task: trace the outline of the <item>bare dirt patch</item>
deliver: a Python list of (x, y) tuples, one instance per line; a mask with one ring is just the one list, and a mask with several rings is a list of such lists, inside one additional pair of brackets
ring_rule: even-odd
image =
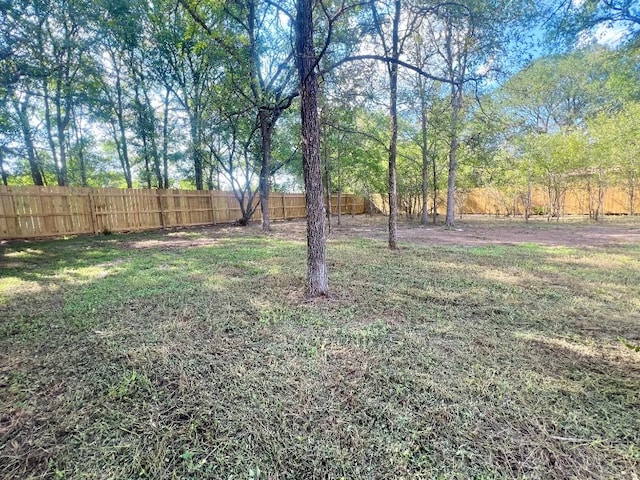
[[(499, 218), (491, 216), (475, 215), (459, 219), (455, 227), (448, 229), (441, 223), (422, 226), (417, 221), (399, 220), (398, 239), (400, 243), (408, 243), (434, 245), (453, 245), (466, 246), (535, 244), (552, 247), (601, 247), (640, 243), (640, 218), (611, 217), (597, 223), (584, 217), (574, 217), (548, 222), (543, 218), (533, 218), (527, 223), (523, 219)], [(143, 248), (188, 248), (215, 245), (221, 237), (240, 237), (261, 234), (260, 224), (256, 222), (244, 227), (228, 225), (179, 229), (161, 237), (131, 239), (126, 242), (126, 247), (136, 249)], [(336, 216), (332, 220), (329, 239), (363, 238), (387, 242), (388, 236), (388, 221), (386, 216), (361, 216), (343, 216), (338, 226)], [(293, 241), (305, 241), (306, 231), (306, 221), (302, 219), (272, 223), (272, 236)]]

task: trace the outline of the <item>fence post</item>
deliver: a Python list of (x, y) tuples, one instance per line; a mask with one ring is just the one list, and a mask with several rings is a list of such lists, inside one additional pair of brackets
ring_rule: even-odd
[(211, 205), (212, 215), (212, 224), (216, 226), (216, 214), (214, 190), (211, 190), (209, 196)]
[(93, 233), (95, 235), (98, 233), (97, 228), (97, 218), (95, 208), (95, 204), (92, 193), (92, 189), (90, 187), (88, 190), (88, 195), (89, 207), (91, 216)]
[(18, 238), (22, 237), (22, 231), (18, 212), (17, 203), (13, 191), (11, 187), (7, 187), (7, 191), (9, 192), (14, 212), (15, 227), (15, 231)]
[(282, 196), (282, 200), (283, 216), (283, 220), (287, 220), (286, 205), (286, 195), (283, 191)]
[(156, 188), (157, 197), (158, 205), (159, 203), (161, 221), (162, 229), (166, 229), (166, 221), (164, 207), (163, 202), (163, 190), (158, 188), (157, 190)]

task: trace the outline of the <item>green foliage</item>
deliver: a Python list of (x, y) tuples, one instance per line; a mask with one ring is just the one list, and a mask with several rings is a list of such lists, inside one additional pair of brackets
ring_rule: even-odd
[(127, 399), (134, 399), (142, 394), (149, 393), (152, 388), (149, 379), (134, 370), (129, 371), (124, 371), (118, 383), (109, 387), (108, 394), (109, 398), (113, 400), (120, 401)]
[[(0, 70), (0, 144), (3, 167), (12, 186), (33, 183), (35, 166), (49, 186), (58, 182), (64, 146), (70, 186), (161, 186), (232, 188), (247, 198), (256, 193), (262, 157), (258, 112), (272, 112), (271, 179), (274, 190), (301, 189), (302, 170), (296, 97), (297, 93), (290, 15), (296, 16), (292, 4), (280, 10), (272, 2), (173, 1), (101, 0), (96, 2), (55, 0), (31, 5), (11, 2), (3, 6), (0, 33), (7, 47)], [(498, 71), (512, 73), (528, 60), (542, 8), (533, 1), (497, 1), (425, 6), (419, 22), (410, 21), (415, 12), (408, 4), (402, 4), (403, 23), (416, 26), (402, 42), (407, 59), (433, 77), (459, 76), (465, 99), (456, 133), (460, 135), (458, 184), (461, 190), (487, 184), (503, 189), (511, 199), (523, 195), (532, 180), (546, 179), (552, 168), (578, 182), (596, 181), (576, 174), (597, 170), (601, 186), (621, 183), (630, 191), (635, 189), (634, 105), (640, 100), (639, 49), (632, 41), (614, 50), (596, 46), (543, 56), (502, 83)], [(376, 61), (347, 62), (332, 70), (327, 67), (367, 48), (382, 51), (370, 7), (358, 6), (344, 10), (330, 1), (325, 14), (317, 17), (316, 36), (318, 50), (323, 47), (323, 37), (331, 28), (332, 39), (318, 68), (322, 71), (323, 153), (330, 167), (333, 190), (366, 194), (387, 193), (388, 124), (382, 99), (386, 98), (386, 73)], [(412, 205), (421, 192), (420, 103), (414, 71), (400, 68), (399, 193)], [(430, 196), (445, 189), (451, 130), (450, 84), (422, 78), (427, 90), (428, 152)], [(564, 21), (587, 28), (585, 21), (612, 12), (617, 22), (633, 13), (618, 2), (568, 2)], [(462, 64), (447, 66), (444, 25), (456, 30), (459, 41), (451, 44)], [(24, 103), (29, 125), (22, 124), (15, 106)], [(390, 5), (378, 5), (384, 32)], [(22, 125), (33, 134), (33, 148), (28, 148)], [(554, 138), (533, 141), (530, 135), (543, 133)], [(482, 109), (473, 100), (476, 93), (482, 94)]]

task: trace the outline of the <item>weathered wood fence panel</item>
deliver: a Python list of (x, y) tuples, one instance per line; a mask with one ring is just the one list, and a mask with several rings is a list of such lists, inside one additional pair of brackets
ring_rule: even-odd
[[(522, 195), (510, 195), (497, 189), (488, 187), (456, 191), (456, 214), (523, 215), (525, 209)], [(597, 192), (589, 191), (585, 188), (570, 187), (560, 195), (562, 204), (560, 209), (562, 215), (588, 215), (594, 212), (597, 206)], [(601, 214), (610, 215), (623, 215), (628, 214), (632, 211), (636, 214), (640, 213), (640, 192), (635, 192), (633, 210), (630, 205), (631, 199), (630, 192), (625, 188), (617, 186), (608, 186), (603, 193), (603, 202)], [(550, 209), (549, 193), (543, 188), (538, 187), (531, 190), (531, 205), (533, 213), (542, 214), (547, 213)], [(420, 216), (421, 199), (417, 197), (400, 198), (401, 212), (409, 215)], [(371, 202), (375, 209), (386, 214), (388, 210), (388, 200), (386, 196), (376, 194), (371, 197)], [(441, 192), (437, 199), (437, 213), (443, 215), (446, 211), (446, 192)], [(431, 213), (431, 198), (428, 205)], [(411, 204), (411, 211), (406, 207)]]
[[(31, 186), (14, 187), (0, 186), (0, 239), (34, 238), (69, 235), (142, 230), (171, 227), (204, 225), (233, 222), (241, 218), (241, 208), (232, 193), (215, 191), (167, 190), (100, 188), (40, 187)], [(304, 218), (306, 214), (304, 194), (286, 194), (274, 192), (270, 196), (270, 219), (275, 220)], [(342, 194), (342, 212), (360, 214), (365, 212), (365, 198)], [(251, 219), (257, 221), (261, 218), (259, 206)], [(337, 195), (332, 198), (333, 209), (336, 213)]]
[[(523, 199), (519, 196), (509, 196), (499, 190), (491, 188), (477, 188), (464, 192), (460, 192), (460, 201), (458, 211), (463, 214), (513, 214), (520, 215), (524, 213), (524, 206)], [(562, 215), (588, 215), (594, 211), (597, 206), (597, 192), (590, 192), (585, 188), (571, 187), (561, 194), (562, 200)], [(631, 209), (629, 192), (623, 188), (616, 186), (610, 186), (603, 191), (603, 206), (601, 214), (612, 215), (622, 215), (630, 213)], [(532, 190), (531, 199), (531, 207), (538, 212), (546, 212), (549, 208), (549, 194), (543, 188), (537, 187)], [(636, 194), (634, 200), (634, 213), (640, 212), (640, 195)]]

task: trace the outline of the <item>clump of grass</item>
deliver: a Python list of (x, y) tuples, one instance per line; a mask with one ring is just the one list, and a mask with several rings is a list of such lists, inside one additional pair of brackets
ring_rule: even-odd
[(640, 475), (640, 358), (618, 340), (636, 341), (640, 291), (640, 245), (583, 250), (525, 246), (473, 247), (409, 245), (390, 253), (381, 241), (335, 237), (329, 245), (332, 298), (312, 303), (304, 300), (305, 246), (303, 236), (286, 233), (289, 224), (276, 226), (276, 235), (264, 238), (254, 230), (202, 229), (176, 243), (176, 236), (158, 233), (53, 242), (5, 247), (3, 260), (12, 264), (0, 273), (0, 300), (4, 314), (0, 324), (0, 475), (4, 478), (246, 478), (634, 478)]

